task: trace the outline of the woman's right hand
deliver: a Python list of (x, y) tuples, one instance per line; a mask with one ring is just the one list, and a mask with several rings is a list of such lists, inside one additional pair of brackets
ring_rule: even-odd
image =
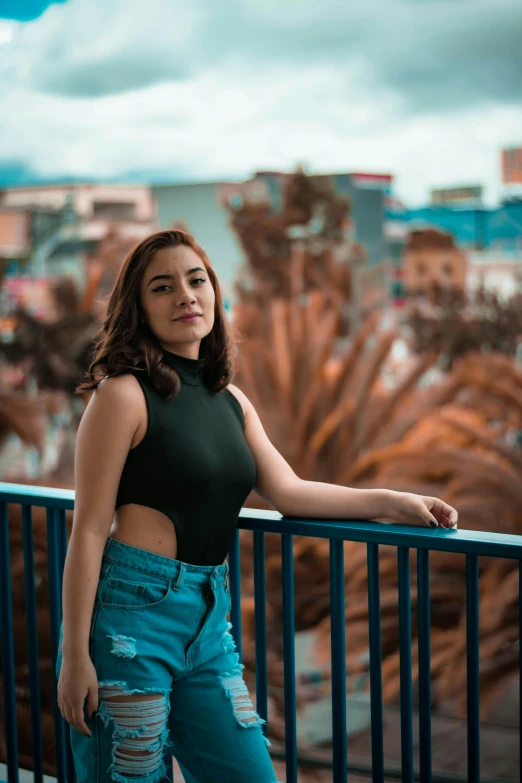
[(58, 683), (57, 694), (58, 705), (62, 715), (68, 723), (78, 731), (90, 737), (91, 733), (85, 722), (84, 705), (87, 698), (87, 713), (90, 717), (98, 708), (98, 679), (93, 663), (88, 655), (79, 657), (72, 655), (63, 656)]
[(386, 514), (375, 521), (389, 522), (408, 525), (428, 525), (435, 528), (440, 527), (448, 529), (457, 529), (458, 517), (457, 510), (438, 498), (419, 495), (407, 492), (391, 491), (388, 495), (387, 508), (383, 509)]

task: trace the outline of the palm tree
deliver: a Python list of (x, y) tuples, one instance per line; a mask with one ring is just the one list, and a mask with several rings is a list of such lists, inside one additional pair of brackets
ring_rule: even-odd
[[(444, 352), (447, 343), (424, 342), (408, 369), (391, 389), (383, 380), (393, 344), (406, 333), (400, 323), (385, 329), (379, 312), (370, 314), (356, 332), (348, 333), (342, 317), (350, 300), (346, 289), (337, 297), (331, 276), (310, 278), (302, 261), (291, 270), (291, 253), (283, 228), (309, 217), (311, 210), (296, 217), (290, 198), (276, 215), (268, 205), (243, 205), (231, 215), (247, 259), (234, 313), (234, 324), (242, 338), (237, 382), (255, 405), (272, 442), (302, 478), (361, 487), (383, 487), (442, 497), (459, 508), (461, 528), (522, 533), (521, 496), (522, 461), (516, 440), (522, 420), (521, 376), (511, 357), (468, 350), (481, 345), (480, 334), (452, 367)], [(481, 707), (483, 716), (493, 706), (518, 666), (516, 563), (481, 559), (480, 581), (481, 633)], [(456, 698), (461, 715), (465, 707), (465, 600), (465, 560), (460, 556), (433, 552), (430, 559), (432, 578), (432, 672), (435, 698), (440, 701)], [(316, 660), (330, 686), (329, 542), (298, 537), (294, 540), (296, 629), (317, 631)], [(269, 731), (283, 739), (281, 562), (279, 537), (269, 534), (266, 538), (267, 622), (269, 681), (276, 710)], [(361, 657), (368, 645), (366, 546), (346, 541), (345, 548), (347, 673), (365, 673)], [(380, 560), (382, 611), (384, 698), (390, 703), (397, 699), (399, 686), (397, 573), (396, 550), (381, 546)], [(255, 668), (253, 578), (251, 568), (252, 536), (242, 532), (243, 652), (247, 682), (253, 687)], [(313, 201), (302, 174), (293, 182)], [(268, 507), (259, 497), (251, 495), (245, 506)], [(412, 607), (416, 607), (416, 570), (412, 568)], [(437, 369), (442, 380), (426, 384), (428, 373)], [(307, 694), (298, 694), (298, 707), (306, 704)], [(418, 677), (416, 655), (413, 651), (414, 681)]]

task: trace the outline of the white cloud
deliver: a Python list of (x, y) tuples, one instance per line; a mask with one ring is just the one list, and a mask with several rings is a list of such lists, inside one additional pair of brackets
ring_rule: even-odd
[(0, 46), (4, 47), (14, 42), (17, 32), (17, 27), (16, 23), (8, 20), (4, 20), (0, 19)]
[[(414, 29), (417, 35), (395, 60), (382, 12), (374, 27), (368, 27), (372, 6), (350, 16), (346, 4), (333, 3), (319, 16), (316, 3), (291, 0), (280, 13), (274, 0), (257, 0), (248, 4), (206, 4), (201, 0), (187, 4), (129, 0), (72, 0), (64, 5), (53, 5), (39, 20), (14, 28), (0, 86), (0, 162), (21, 161), (40, 176), (114, 177), (132, 171), (183, 172), (186, 178), (211, 179), (248, 176), (257, 168), (289, 168), (304, 160), (313, 171), (379, 170), (396, 175), (398, 194), (410, 202), (423, 203), (431, 186), (483, 182), (490, 201), (498, 196), (498, 159), (500, 147), (522, 142), (522, 116), (517, 105), (486, 95), (467, 103), (464, 82), (461, 102), (442, 106), (448, 64), (432, 62), (432, 51), (422, 54), (426, 39), (439, 46), (443, 30)], [(423, 12), (436, 19), (440, 11), (425, 3), (413, 8), (399, 3), (401, 24)], [(441, 83), (430, 87), (440, 100), (430, 103), (423, 93), (439, 66)], [(453, 20), (456, 24), (470, 0), (462, 0)], [(387, 78), (385, 64), (394, 63), (394, 78)], [(298, 50), (306, 40), (317, 42), (316, 48)], [(346, 25), (346, 47), (342, 48), (341, 22)], [(412, 38), (412, 24), (401, 36), (405, 42)], [(469, 35), (462, 43), (463, 52), (471, 47)], [(414, 110), (417, 95), (422, 95), (419, 111)]]

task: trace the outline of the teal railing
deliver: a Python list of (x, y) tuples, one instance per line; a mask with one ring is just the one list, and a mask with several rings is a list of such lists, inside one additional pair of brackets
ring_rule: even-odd
[[(265, 533), (275, 533), (282, 537), (282, 577), (286, 783), (297, 783), (296, 673), (295, 668), (293, 535), (326, 538), (330, 540), (333, 774), (334, 783), (347, 781), (349, 755), (347, 751), (345, 633), (344, 540), (361, 542), (367, 545), (372, 778), (377, 783), (385, 783), (381, 660), (379, 545), (396, 546), (398, 561), (400, 658), (401, 781), (432, 781), (429, 551), (444, 551), (463, 555), (466, 560), (467, 684), (467, 781), (480, 782), (480, 731), (478, 558), (482, 556), (519, 560), (519, 588), (522, 588), (522, 536), (392, 525), (371, 522), (288, 518), (274, 512), (243, 508), (239, 528), (253, 532), (256, 680), (256, 710), (268, 723), (268, 701), (266, 637)], [(0, 587), (1, 641), (5, 739), (9, 783), (19, 782), (16, 694), (10, 566), (8, 504), (20, 504), (22, 512), (25, 593), (34, 783), (43, 782), (42, 730), (39, 706), (40, 694), (32, 516), (32, 506), (47, 508), (48, 569), (53, 678), (59, 641), (62, 577), (67, 541), (65, 512), (74, 508), (74, 491), (0, 483)], [(410, 593), (410, 549), (417, 550), (418, 655), (419, 661), (419, 769), (414, 769), (412, 686), (412, 639)], [(232, 633), (241, 659), (240, 566), (240, 538), (238, 532), (229, 555)], [(59, 783), (74, 783), (75, 778), (67, 725), (55, 704), (56, 775)], [(522, 615), (519, 609), (519, 627), (522, 631)]]

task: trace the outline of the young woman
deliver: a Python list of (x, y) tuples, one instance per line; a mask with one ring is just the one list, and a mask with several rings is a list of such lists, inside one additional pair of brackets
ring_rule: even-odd
[(57, 664), (59, 709), (72, 728), (71, 739), (79, 783), (121, 782), (156, 783), (165, 777), (165, 760), (175, 755), (187, 783), (274, 783), (275, 776), (259, 718), (249, 699), (226, 617), (230, 610), (227, 555), (233, 540), (240, 508), (253, 488), (283, 514), (294, 516), (369, 519), (411, 524), (457, 527), (457, 511), (438, 499), (385, 490), (361, 490), (301, 480), (271, 444), (251, 403), (231, 382), (231, 341), (217, 278), (204, 251), (188, 233), (162, 230), (141, 241), (126, 257), (113, 290), (87, 382), (78, 389), (93, 392), (78, 429), (75, 462), (76, 496), (73, 527), (64, 570), (61, 641)]

